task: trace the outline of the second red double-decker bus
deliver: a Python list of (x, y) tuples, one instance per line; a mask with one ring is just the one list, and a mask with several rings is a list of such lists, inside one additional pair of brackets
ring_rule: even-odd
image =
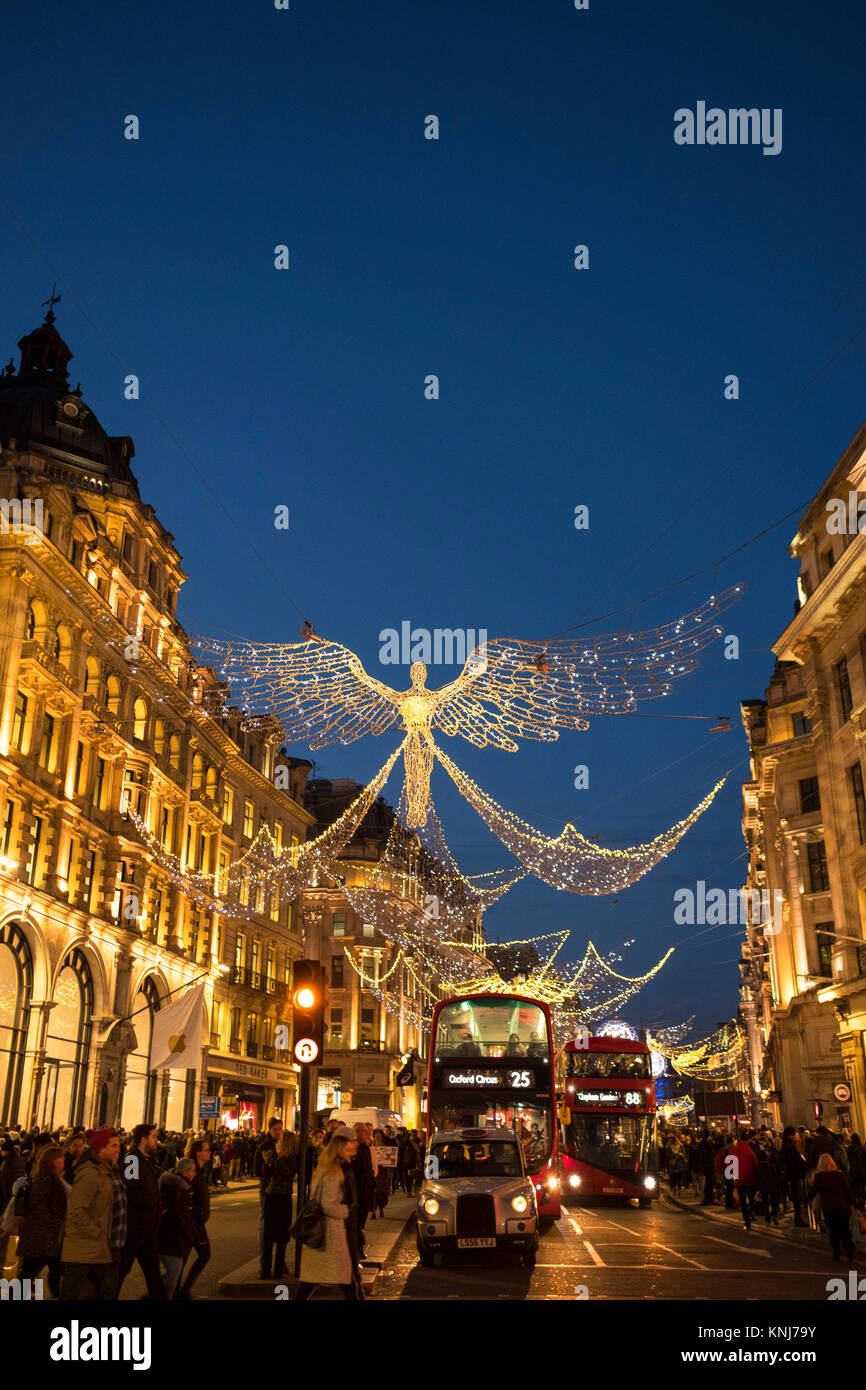
[(428, 1098), (428, 1145), (433, 1132), (471, 1127), (504, 1126), (515, 1130), (522, 1142), (528, 1171), (534, 1184), (541, 1226), (548, 1226), (560, 1216), (560, 1181), (558, 1168), (555, 1077), (550, 1016), (545, 1005), (525, 997), (489, 994), (459, 997), (436, 1004), (432, 1020)]
[(558, 1076), (561, 1099), (562, 1173), (564, 1198), (629, 1198), (647, 1206), (658, 1193), (655, 1123), (656, 1102), (649, 1047), (641, 1042), (614, 1037), (587, 1037), (568, 1043), (558, 1057)]

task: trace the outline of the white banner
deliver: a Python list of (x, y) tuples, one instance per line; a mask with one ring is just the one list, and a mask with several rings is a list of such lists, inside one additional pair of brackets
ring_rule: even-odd
[(179, 1069), (199, 1069), (201, 1059), (204, 985), (202, 984), (185, 993), (176, 1001), (162, 1007), (154, 1013), (150, 1057), (150, 1070)]

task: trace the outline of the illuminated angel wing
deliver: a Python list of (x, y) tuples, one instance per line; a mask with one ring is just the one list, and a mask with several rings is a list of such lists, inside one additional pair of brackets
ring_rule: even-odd
[(197, 637), (193, 643), (201, 664), (210, 664), (229, 685), (233, 696), (251, 708), (265, 705), (279, 716), (284, 726), (287, 741), (303, 739), (315, 750), (336, 742), (347, 744), (369, 734), (378, 735), (401, 720), (389, 687), (370, 677), (355, 654), (340, 644), (319, 639), (295, 644), (214, 641)]
[(441, 690), (432, 722), (449, 735), (460, 735), (480, 747), (490, 744), (514, 752), (517, 739), (556, 740), (559, 729), (587, 729), (589, 715), (632, 712), (640, 701), (670, 694), (677, 679), (697, 668), (695, 653), (723, 634), (716, 617), (741, 597), (746, 587), (741, 584), (720, 593), (676, 621), (651, 630), (537, 642), (497, 639), (473, 651), (458, 679)]

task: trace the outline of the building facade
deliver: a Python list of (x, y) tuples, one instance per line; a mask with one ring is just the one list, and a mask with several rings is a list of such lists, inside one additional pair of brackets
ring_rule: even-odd
[(864, 794), (864, 741), (866, 737), (866, 534), (859, 532), (859, 505), (866, 514), (866, 425), (862, 426), (800, 522), (789, 550), (800, 566), (794, 617), (773, 647), (777, 663), (764, 699), (744, 702), (740, 710), (750, 749), (751, 775), (743, 790), (743, 826), (749, 861), (746, 890), (764, 892), (764, 909), (752, 914), (743, 951), (741, 1016), (748, 1034), (753, 1114), (769, 1115), (777, 1122), (846, 1125), (862, 1135), (866, 1126), (866, 798)]
[[(223, 871), (246, 850), (263, 824), (283, 846), (303, 841), (314, 816), (273, 778), (282, 731), (276, 719), (248, 720), (225, 704), (225, 692), (212, 671), (196, 667), (175, 609), (185, 575), (172, 537), (141, 498), (131, 467), (133, 440), (108, 436), (67, 375), (71, 354), (48, 311), (44, 324), (20, 340), (21, 360), (0, 375), (0, 687), (0, 1122), (48, 1125), (156, 1122), (178, 1129), (197, 1123), (200, 1094), (222, 1095), (225, 1119), (260, 1125), (270, 1111), (292, 1118), (297, 1078), (289, 1052), (275, 1047), (275, 1029), (290, 1018), (291, 966), (302, 947), (295, 903), (261, 890), (243, 922), (224, 919), (183, 896), (179, 874)], [(157, 1075), (148, 1069), (153, 1013), (197, 979), (205, 983), (204, 1047), (198, 1069)], [(129, 817), (144, 821), (144, 838)]]

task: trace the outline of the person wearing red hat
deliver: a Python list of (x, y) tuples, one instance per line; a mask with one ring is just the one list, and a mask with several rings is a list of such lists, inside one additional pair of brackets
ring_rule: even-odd
[(68, 1199), (65, 1228), (62, 1250), (63, 1273), (60, 1296), (63, 1301), (78, 1301), (88, 1285), (93, 1285), (95, 1300), (110, 1301), (115, 1297), (116, 1283), (112, 1251), (110, 1243), (115, 1192), (113, 1173), (120, 1151), (120, 1140), (113, 1128), (86, 1131), (87, 1147), (75, 1169), (73, 1187)]

